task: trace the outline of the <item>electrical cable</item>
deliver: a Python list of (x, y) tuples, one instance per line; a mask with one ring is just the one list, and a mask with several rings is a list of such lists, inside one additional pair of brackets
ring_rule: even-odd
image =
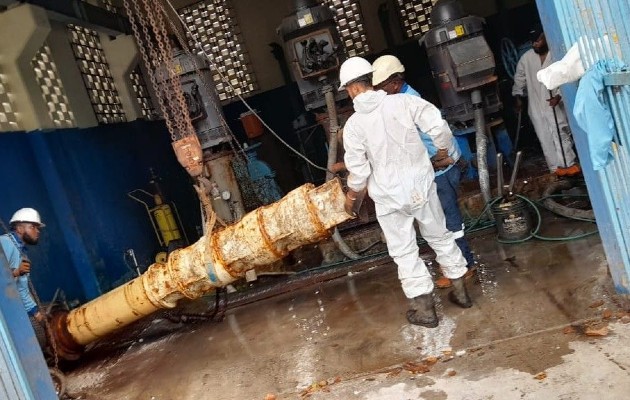
[(172, 4), (170, 0), (166, 0), (165, 2), (177, 17), (189, 37), (194, 41), (195, 45), (203, 54), (214, 70), (220, 77), (223, 82), (232, 89), (232, 90), (249, 111), (255, 115), (259, 120), (269, 131), (277, 139), (290, 150), (314, 168), (331, 173), (327, 168), (319, 166), (295, 149), (277, 134), (256, 112), (235, 88), (231, 84), (229, 80), (223, 74), (217, 66), (212, 60), (210, 55), (206, 51), (190, 29), (185, 23), (183, 19), (179, 14)]

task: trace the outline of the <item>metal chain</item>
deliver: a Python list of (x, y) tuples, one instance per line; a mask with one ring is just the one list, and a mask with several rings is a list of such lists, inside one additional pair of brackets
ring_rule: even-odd
[(212, 59), (211, 54), (208, 54), (199, 41), (194, 37), (192, 32), (175, 8), (170, 0), (164, 0), (171, 10), (176, 15), (182, 26), (195, 44), (195, 45), (205, 57), (208, 61), (213, 70), (217, 72), (223, 82), (232, 89), (240, 101), (245, 105), (248, 110), (254, 114), (268, 131), (287, 148), (314, 168), (324, 171), (328, 171), (329, 170), (316, 164), (307, 157), (294, 148), (288, 143), (260, 117), (244, 98), (240, 93), (238, 93), (227, 78), (219, 69)]
[[(167, 12), (162, 2), (157, 2), (158, 6), (167, 17), (166, 19), (171, 29), (177, 38), (182, 48), (186, 54), (192, 58), (195, 70), (202, 82), (202, 84), (207, 93), (211, 93), (216, 91), (214, 83), (210, 84), (207, 78), (206, 74), (202, 74), (196, 61), (198, 54), (194, 54), (191, 50), (187, 40), (182, 36), (180, 30), (168, 16)], [(231, 139), (228, 143), (232, 151), (237, 157), (241, 157), (243, 162), (246, 162), (247, 157), (243, 148), (230, 128), (224, 117), (223, 110), (219, 107), (218, 102), (212, 100), (212, 104), (219, 117), (221, 125), (226, 132), (230, 135)], [(235, 147), (234, 143), (238, 148), (238, 152)]]
[[(174, 68), (173, 61), (173, 50), (168, 35), (162, 10), (159, 8), (154, 10), (157, 17), (157, 26), (162, 35), (161, 40), (164, 46), (167, 58), (166, 59), (170, 78), (171, 78), (172, 87), (174, 90), (176, 95), (176, 99), (180, 109), (179, 111), (181, 116), (180, 120), (184, 129), (181, 136), (196, 135), (196, 132), (189, 117), (189, 111), (184, 97), (180, 79)], [(147, 2), (150, 0), (145, 0), (143, 1)]]
[[(234, 173), (241, 191), (245, 208), (248, 211), (257, 208), (262, 204), (256, 193), (247, 168), (248, 158), (244, 149), (225, 120), (223, 111), (219, 106), (218, 102), (212, 101), (211, 103), (215, 110), (222, 128), (230, 135), (231, 140), (227, 140), (230, 148), (235, 157), (231, 162)], [(207, 74), (203, 74), (200, 69), (197, 59), (202, 59), (199, 55), (192, 52), (188, 42), (182, 35), (180, 28), (176, 26), (172, 19), (168, 17), (168, 13), (161, 2), (156, 3), (163, 14), (167, 16), (166, 20), (177, 39), (182, 49), (191, 59), (194, 65), (194, 69), (207, 93), (211, 93), (216, 91), (214, 82), (210, 83)]]
[[(54, 367), (58, 368), (59, 358), (57, 344), (51, 327), (48, 320), (47, 315), (45, 315), (44, 320), (44, 327), (48, 335), (49, 340), (53, 351), (54, 361)], [(2, 218), (0, 218), (0, 225), (4, 231), (11, 239), (13, 243), (23, 259), (29, 259), (26, 255), (21, 249)], [(29, 286), (29, 290), (39, 310), (43, 312), (44, 309), (42, 305), (39, 297), (29, 277), (28, 282)]]
[[(190, 135), (196, 135), (190, 119), (187, 107), (179, 79), (173, 67), (172, 50), (161, 9), (156, 9), (150, 0), (141, 0), (135, 1), (123, 0), (123, 4), (128, 17), (141, 54), (157, 97), (159, 105), (172, 140), (174, 141)], [(130, 4), (133, 3), (133, 10)]]
[[(172, 77), (173, 72), (169, 64), (170, 54), (167, 54), (164, 41), (161, 30), (157, 23), (156, 18), (155, 11), (151, 6), (148, 0), (141, 0), (144, 5), (144, 14), (148, 19), (149, 24), (155, 38), (157, 45), (159, 57), (164, 65), (157, 67), (162, 79), (160, 83), (161, 89), (166, 92), (166, 100), (169, 104), (169, 110), (170, 114), (174, 119), (175, 124), (177, 128), (174, 134), (176, 138), (180, 138), (185, 129), (185, 125), (180, 117), (181, 112), (179, 102), (172, 102), (176, 94), (174, 91)], [(141, 18), (140, 14), (138, 17)]]
[(162, 76), (161, 88), (166, 92), (166, 100), (168, 103), (170, 114), (174, 119), (175, 124), (177, 128), (174, 134), (177, 139), (181, 138), (186, 133), (186, 124), (183, 119), (183, 110), (181, 109), (181, 104), (176, 98), (177, 94), (175, 90), (176, 83), (173, 79), (175, 74), (169, 62), (172, 54), (167, 53), (165, 41), (168, 39), (163, 34), (157, 21), (155, 10), (151, 5), (149, 0), (141, 0), (144, 5), (144, 14), (139, 14), (137, 18), (142, 18), (142, 15), (146, 15), (151, 29), (154, 35), (157, 45), (159, 57), (163, 64), (158, 70)]
[[(130, 23), (141, 54), (150, 78), (151, 83), (155, 91), (158, 102), (168, 130), (171, 136), (171, 140), (176, 141), (174, 126), (172, 124), (172, 120), (169, 116), (169, 112), (164, 101), (164, 97), (160, 91), (155, 74), (155, 67), (158, 61), (145, 21), (139, 20), (137, 22), (128, 0), (123, 0), (123, 4)], [(139, 2), (133, 1), (135, 11), (138, 15), (142, 15)], [(141, 24), (142, 34), (139, 32), (138, 24)], [(151, 54), (151, 59), (147, 54), (147, 48)], [(146, 39), (146, 48), (143, 38), (143, 34)], [(153, 66), (152, 60), (156, 64)]]

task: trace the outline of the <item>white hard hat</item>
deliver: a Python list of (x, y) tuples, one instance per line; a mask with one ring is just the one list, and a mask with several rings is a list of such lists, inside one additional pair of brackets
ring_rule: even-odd
[(367, 75), (373, 72), (371, 64), (368, 61), (361, 57), (351, 57), (342, 64), (340, 68), (340, 72), (339, 76), (340, 82), (339, 90), (345, 89), (345, 85), (354, 80), (365, 75)]
[(36, 224), (43, 228), (46, 225), (41, 222), (40, 214), (35, 209), (31, 208), (21, 208), (14, 213), (10, 221), (11, 224), (14, 223), (24, 222)]
[(374, 86), (375, 86), (385, 81), (394, 74), (398, 73), (402, 73), (406, 70), (398, 58), (392, 55), (384, 55), (375, 60), (372, 65), (373, 71), (372, 82)]

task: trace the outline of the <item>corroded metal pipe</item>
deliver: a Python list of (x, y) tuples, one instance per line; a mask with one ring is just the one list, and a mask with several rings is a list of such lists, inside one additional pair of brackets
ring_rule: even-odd
[(65, 314), (53, 318), (52, 326), (59, 355), (69, 359), (77, 358), (84, 346), (160, 309), (175, 307), (181, 298), (196, 299), (218, 287), (223, 287), (245, 276), (246, 271), (255, 268), (260, 270), (285, 256), (292, 250), (306, 244), (317, 242), (330, 236), (330, 229), (351, 217), (344, 211), (344, 195), (339, 179), (334, 179), (318, 187), (308, 184), (295, 189), (278, 202), (260, 208), (247, 214), (239, 222), (208, 235), (203, 235), (194, 245), (171, 252), (166, 263), (155, 263), (141, 276)]

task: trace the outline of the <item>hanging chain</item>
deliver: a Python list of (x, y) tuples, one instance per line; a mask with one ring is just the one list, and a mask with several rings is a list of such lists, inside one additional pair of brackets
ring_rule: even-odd
[[(166, 26), (164, 22), (164, 12), (160, 9), (155, 10), (157, 22), (158, 31), (161, 32), (162, 36), (160, 41), (163, 45), (165, 49), (169, 75), (172, 83), (171, 87), (174, 89), (176, 96), (177, 103), (180, 109), (179, 111), (182, 118), (180, 118), (184, 129), (183, 136), (196, 135), (196, 132), (189, 117), (189, 111), (183, 93), (181, 82), (175, 70), (172, 57), (173, 53), (171, 43), (168, 37)], [(150, 0), (144, 0), (148, 5)]]
[(248, 110), (254, 114), (268, 131), (280, 142), (288, 149), (307, 163), (316, 169), (324, 171), (328, 171), (327, 169), (316, 164), (290, 145), (272, 128), (267, 124), (232, 85), (228, 78), (221, 72), (219, 68), (212, 59), (212, 55), (207, 52), (196, 38), (194, 38), (192, 31), (186, 24), (182, 17), (180, 16), (170, 0), (164, 0), (169, 7), (176, 16), (184, 29), (196, 46), (208, 61), (213, 70), (217, 72), (223, 82), (235, 93), (237, 98), (243, 103)]
[[(190, 119), (185, 117), (188, 115), (187, 108), (183, 102), (183, 96), (181, 93), (181, 85), (172, 65), (172, 52), (169, 51), (170, 47), (167, 42), (168, 38), (166, 32), (163, 32), (163, 26), (158, 23), (158, 19), (161, 14), (154, 9), (151, 5), (150, 0), (141, 0), (145, 8), (145, 13), (149, 19), (149, 24), (155, 37), (158, 46), (159, 56), (163, 64), (158, 70), (163, 77), (160, 87), (168, 93), (166, 99), (169, 104), (169, 108), (171, 115), (174, 119), (178, 131), (175, 135), (177, 139), (187, 135), (188, 123), (192, 129)], [(179, 87), (180, 91), (176, 91)], [(191, 133), (195, 132), (191, 129)]]
[[(138, 47), (146, 67), (152, 85), (156, 93), (157, 100), (172, 140), (176, 140), (174, 128), (172, 124), (172, 118), (169, 117), (169, 112), (164, 101), (164, 98), (158, 90), (158, 86), (157, 79), (155, 75), (155, 69), (159, 63), (147, 28), (146, 21), (136, 20), (135, 13), (142, 16), (140, 7), (138, 2), (134, 1), (135, 14), (132, 10), (128, 0), (123, 0), (123, 4), (128, 18), (130, 22)], [(147, 54), (147, 48), (151, 54), (151, 59)], [(143, 37), (147, 39), (145, 44)], [(141, 25), (140, 29), (137, 25)], [(140, 32), (141, 28), (142, 34)]]
[[(167, 11), (161, 1), (156, 3), (163, 14), (167, 16), (166, 20), (167, 20), (171, 29), (177, 38), (184, 52), (192, 59), (195, 69), (195, 71), (201, 80), (203, 86), (207, 93), (214, 93), (216, 90), (214, 83), (210, 84), (206, 75), (200, 71), (197, 59), (201, 59), (198, 54), (194, 54), (191, 50), (188, 41), (181, 33), (180, 30), (168, 16)], [(241, 158), (240, 162), (246, 162), (247, 157), (243, 148), (233, 133), (224, 117), (223, 110), (219, 107), (218, 102), (212, 101), (211, 103), (220, 119), (221, 127), (230, 135), (231, 139), (228, 143), (234, 155)], [(196, 41), (191, 36), (191, 41), (200, 45), (198, 41)], [(202, 47), (198, 50), (205, 55), (205, 53)], [(238, 151), (235, 147), (235, 143), (238, 148)]]
[(123, 0), (123, 4), (128, 17), (143, 60), (149, 75), (151, 83), (156, 93), (157, 99), (166, 124), (173, 141), (196, 134), (189, 116), (188, 110), (179, 79), (175, 70), (172, 58), (172, 50), (164, 21), (163, 8), (156, 8), (151, 0)]

